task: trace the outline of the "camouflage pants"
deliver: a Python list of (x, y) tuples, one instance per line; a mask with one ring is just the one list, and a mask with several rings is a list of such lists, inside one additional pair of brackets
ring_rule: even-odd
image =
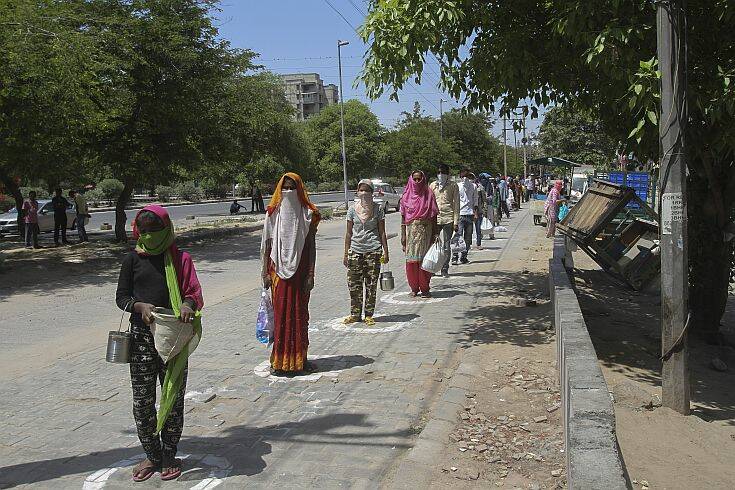
[(378, 251), (360, 254), (350, 251), (348, 255), (348, 272), (347, 277), (351, 300), (351, 316), (358, 318), (362, 318), (363, 305), (363, 294), (364, 296), (364, 308), (365, 316), (369, 317), (373, 316), (376, 302), (376, 293), (380, 271), (380, 259), (382, 255), (382, 251)]

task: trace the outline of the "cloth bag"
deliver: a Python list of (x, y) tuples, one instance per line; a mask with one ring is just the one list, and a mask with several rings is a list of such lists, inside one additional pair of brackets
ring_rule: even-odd
[(191, 352), (195, 349), (199, 341), (198, 337), (194, 338), (194, 326), (190, 323), (182, 322), (172, 309), (156, 307), (153, 311), (154, 322), (150, 326), (154, 339), (155, 347), (165, 364), (179, 353), (180, 353), (191, 339), (192, 344), (189, 348)]
[(258, 341), (264, 344), (268, 344), (272, 343), (274, 335), (274, 313), (270, 291), (264, 288), (261, 295), (261, 299), (256, 322), (256, 337)]
[(467, 251), (466, 243), (463, 237), (459, 234), (455, 234), (450, 241), (450, 246), (452, 254), (457, 254), (462, 253)]
[(429, 249), (423, 259), (421, 267), (423, 270), (432, 273), (437, 273), (441, 270), (447, 258), (439, 241), (436, 241)]

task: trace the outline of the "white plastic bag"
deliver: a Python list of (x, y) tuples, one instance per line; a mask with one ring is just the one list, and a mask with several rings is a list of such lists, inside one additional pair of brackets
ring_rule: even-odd
[(163, 361), (165, 363), (178, 354), (194, 335), (193, 325), (190, 323), (184, 323), (174, 314), (173, 310), (158, 307), (153, 310), (154, 323), (150, 325), (150, 329), (153, 335), (156, 349)]
[(421, 268), (426, 271), (432, 273), (437, 273), (441, 270), (447, 258), (440, 243), (437, 240), (429, 249), (423, 259)]
[(467, 247), (466, 243), (464, 239), (461, 234), (457, 234), (450, 240), (450, 246), (452, 254), (456, 254), (463, 253), (467, 251)]
[(268, 289), (263, 289), (261, 296), (261, 302), (258, 311), (256, 323), (256, 337), (258, 341), (264, 344), (270, 344), (274, 336), (274, 316), (271, 293)]
[(496, 232), (506, 232), (508, 231), (506, 227), (502, 226), (498, 226), (494, 228), (495, 233)]
[(492, 232), (494, 229), (493, 223), (491, 221), (488, 217), (483, 217), (481, 224), (481, 231), (488, 232)]

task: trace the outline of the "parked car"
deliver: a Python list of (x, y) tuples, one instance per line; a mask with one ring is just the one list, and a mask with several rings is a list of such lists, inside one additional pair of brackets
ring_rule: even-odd
[[(54, 230), (54, 214), (51, 200), (38, 200), (39, 206), (38, 220), (39, 226), (41, 232), (48, 232)], [(17, 234), (17, 210), (14, 208), (0, 215), (0, 235)], [(67, 218), (67, 229), (74, 229), (76, 226), (76, 214), (73, 205), (69, 205), (66, 212)]]
[(399, 210), (401, 195), (390, 185), (378, 179), (373, 179), (372, 181), (374, 188), (374, 202), (383, 208), (384, 212), (387, 213), (390, 209)]

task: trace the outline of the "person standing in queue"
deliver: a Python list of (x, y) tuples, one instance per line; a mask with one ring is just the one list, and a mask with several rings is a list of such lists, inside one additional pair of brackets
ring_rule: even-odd
[(477, 200), (478, 204), (477, 206), (478, 210), (474, 225), (475, 231), (475, 241), (477, 249), (481, 249), (482, 241), (482, 222), (484, 217), (488, 216), (487, 206), (488, 202), (487, 193), (484, 186), (479, 178), (476, 178), (474, 174), (470, 174), (470, 179), (474, 181), (477, 191)]
[(274, 338), (270, 361), (272, 374), (279, 375), (309, 371), (314, 368), (307, 362), (309, 310), (310, 294), (314, 286), (316, 251), (315, 237), (320, 217), (317, 207), (309, 200), (307, 192), (299, 175), (290, 172), (283, 175), (278, 183), (267, 208), (261, 246), (263, 287), (270, 289), (274, 311)]
[(444, 277), (448, 277), (449, 266), (451, 254), (450, 242), (453, 235), (457, 232), (459, 223), (459, 190), (457, 184), (450, 180), (450, 172), (448, 164), (441, 164), (438, 169), (437, 180), (430, 185), (436, 199), (439, 212), (437, 219), (437, 223), (439, 231), (439, 235), (446, 259), (445, 263), (442, 267), (441, 274)]
[(467, 256), (472, 243), (472, 237), (475, 221), (478, 217), (478, 197), (477, 188), (473, 180), (470, 179), (471, 172), (467, 169), (463, 169), (460, 174), (461, 179), (459, 185), (460, 217), (458, 233), (462, 235), (466, 244), (465, 250), (459, 254), (454, 254), (452, 258), (452, 264), (457, 265), (459, 260), (463, 265), (469, 263)]
[[(138, 482), (146, 480), (160, 470), (161, 480), (172, 480), (181, 476), (181, 460), (176, 458), (177, 448), (183, 430), (184, 418), (184, 401), (188, 372), (188, 357), (196, 348), (202, 335), (200, 311), (204, 305), (201, 288), (191, 256), (177, 249), (173, 225), (166, 210), (162, 206), (150, 205), (139, 211), (133, 223), (133, 237), (137, 240), (135, 249), (124, 258), (120, 272), (116, 294), (116, 303), (120, 309), (131, 313), (130, 371), (133, 399), (133, 413), (139, 438), (147, 457), (133, 469), (133, 481)], [(165, 363), (156, 349), (154, 337), (150, 327), (154, 320), (155, 307), (171, 309), (180, 320), (193, 325), (194, 335), (179, 353)], [(161, 396), (158, 410), (156, 410), (156, 382), (161, 384)]]
[(431, 273), (424, 271), (421, 267), (423, 259), (431, 246), (437, 239), (438, 232), (437, 217), (439, 212), (436, 199), (427, 182), (425, 175), (422, 171), (414, 171), (409, 178), (400, 203), (400, 210), (402, 218), (401, 231), (401, 242), (403, 250), (406, 254), (406, 271), (408, 283), (413, 297), (431, 298), (430, 285)]
[(348, 210), (346, 220), (346, 230), (343, 262), (347, 270), (347, 277), (351, 300), (351, 313), (342, 323), (349, 324), (361, 321), (364, 307), (364, 323), (368, 326), (375, 326), (374, 314), (381, 261), (388, 264), (389, 258), (388, 242), (385, 230), (385, 217), (383, 208), (375, 205), (373, 198), (373, 183), (368, 179), (364, 179), (359, 182), (354, 206)]

